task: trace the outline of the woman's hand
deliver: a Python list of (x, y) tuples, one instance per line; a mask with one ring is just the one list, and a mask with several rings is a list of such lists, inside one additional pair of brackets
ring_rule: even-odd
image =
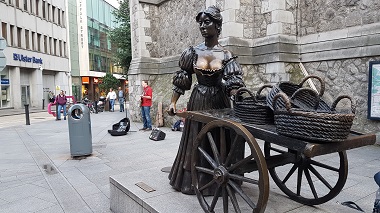
[(170, 116), (172, 116), (176, 115), (176, 103), (171, 103), (169, 107), (169, 110), (167, 111)]

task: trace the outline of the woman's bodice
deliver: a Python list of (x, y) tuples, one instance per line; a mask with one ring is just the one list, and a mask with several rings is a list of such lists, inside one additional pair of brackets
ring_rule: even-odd
[(220, 85), (223, 75), (224, 62), (225, 54), (223, 50), (209, 50), (195, 49), (195, 56), (193, 62), (193, 66), (195, 74), (197, 75), (198, 83), (202, 85), (209, 86), (215, 86)]

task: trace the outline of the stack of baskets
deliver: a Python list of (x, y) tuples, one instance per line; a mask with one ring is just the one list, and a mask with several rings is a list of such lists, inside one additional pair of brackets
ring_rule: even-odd
[[(234, 115), (244, 122), (249, 123), (262, 125), (275, 123), (276, 131), (280, 134), (296, 138), (317, 142), (340, 142), (346, 140), (349, 134), (355, 115), (355, 105), (351, 97), (344, 95), (337, 98), (330, 107), (322, 98), (325, 90), (325, 84), (323, 80), (317, 76), (307, 76), (298, 84), (290, 82), (281, 82), (273, 86), (265, 85), (255, 95), (245, 88), (240, 88), (235, 95), (234, 106)], [(337, 112), (336, 105), (343, 99), (349, 99), (351, 106), (350, 112)], [(318, 80), (320, 84), (320, 88), (319, 92), (308, 88), (304, 88), (303, 85), (307, 80), (312, 78)], [(267, 87), (272, 87), (267, 96), (261, 95), (261, 91)]]
[[(285, 93), (290, 98), (298, 89), (303, 88), (303, 84), (309, 79), (313, 78), (319, 80), (320, 86), (319, 97), (323, 96), (325, 89), (325, 84), (323, 80), (317, 76), (311, 75), (304, 78), (301, 83), (297, 84), (290, 82), (280, 82), (273, 86), (270, 92), (267, 97), (267, 102), (269, 107), (274, 111), (273, 100), (276, 95), (281, 92)], [(329, 112), (330, 108), (327, 103), (320, 98), (317, 104), (314, 95), (310, 93), (311, 90), (304, 90), (298, 94), (291, 102), (292, 107), (301, 108), (313, 109), (317, 109), (320, 111), (324, 111)], [(282, 100), (277, 100), (277, 108), (285, 108), (285, 102)]]
[[(272, 87), (271, 85), (264, 85), (258, 90), (256, 95), (255, 95), (245, 87), (241, 88), (236, 92), (233, 104), (233, 109), (235, 116), (244, 122), (254, 124), (262, 125), (269, 124), (273, 124), (273, 111), (269, 107), (266, 100), (266, 96), (260, 94), (265, 88)], [(247, 95), (249, 96), (244, 96)]]

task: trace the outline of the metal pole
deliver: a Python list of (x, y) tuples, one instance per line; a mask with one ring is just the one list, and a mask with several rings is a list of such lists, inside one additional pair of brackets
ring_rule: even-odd
[(94, 102), (95, 106), (95, 114), (98, 114), (98, 106), (97, 105), (98, 101), (96, 101)]
[(29, 110), (29, 104), (24, 104), (25, 108), (26, 123), (26, 125), (30, 125)]
[(44, 110), (44, 103), (45, 99), (42, 99), (42, 110)]
[(58, 120), (58, 103), (56, 103), (56, 120)]

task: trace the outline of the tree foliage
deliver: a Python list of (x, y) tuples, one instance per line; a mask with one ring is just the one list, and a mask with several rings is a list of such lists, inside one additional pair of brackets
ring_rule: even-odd
[(117, 27), (110, 31), (110, 37), (112, 44), (117, 46), (117, 52), (116, 54), (117, 64), (123, 68), (125, 74), (127, 75), (130, 64), (132, 58), (131, 45), (131, 40), (130, 19), (129, 0), (119, 0), (120, 5), (119, 8), (112, 12), (115, 17), (118, 27)]
[(99, 89), (105, 92), (106, 93), (108, 92), (110, 88), (117, 89), (120, 85), (120, 81), (110, 73), (106, 73), (106, 75), (102, 78), (102, 83), (99, 84)]

